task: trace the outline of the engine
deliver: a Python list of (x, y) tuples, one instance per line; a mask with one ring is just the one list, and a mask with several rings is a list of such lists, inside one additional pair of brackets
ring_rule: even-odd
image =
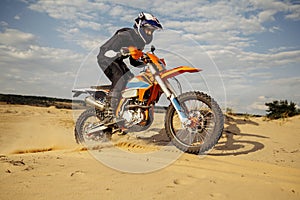
[(128, 100), (128, 101), (124, 103), (124, 105), (121, 117), (124, 119), (125, 119), (125, 125), (126, 127), (130, 127), (141, 122), (146, 119), (145, 113), (145, 109), (147, 109), (150, 107), (143, 105), (144, 103), (136, 101), (130, 100)]
[(127, 110), (125, 112), (124, 110), (123, 117), (126, 121), (126, 126), (129, 127), (131, 126), (139, 123), (143, 120), (144, 120), (144, 116), (141, 109), (139, 107), (138, 109), (131, 110)]

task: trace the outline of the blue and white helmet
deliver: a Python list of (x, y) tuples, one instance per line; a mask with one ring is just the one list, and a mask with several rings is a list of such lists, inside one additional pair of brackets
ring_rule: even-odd
[(152, 35), (155, 30), (159, 30), (163, 29), (163, 28), (158, 19), (151, 14), (141, 12), (135, 20), (134, 28), (136, 28), (138, 33), (145, 43), (148, 44), (152, 41), (153, 37)]

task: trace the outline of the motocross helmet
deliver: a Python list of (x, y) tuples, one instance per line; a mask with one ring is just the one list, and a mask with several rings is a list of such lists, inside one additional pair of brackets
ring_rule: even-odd
[(159, 30), (163, 29), (162, 26), (156, 17), (155, 17), (151, 14), (141, 12), (135, 20), (134, 28), (135, 28), (140, 36), (146, 44), (148, 44), (152, 41), (153, 37), (153, 33), (155, 30)]

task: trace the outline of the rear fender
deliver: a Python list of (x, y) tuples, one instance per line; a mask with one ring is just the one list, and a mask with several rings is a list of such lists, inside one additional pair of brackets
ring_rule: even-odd
[(98, 95), (102, 96), (106, 96), (109, 92), (110, 91), (106, 89), (90, 88), (81, 88), (77, 89), (73, 89), (72, 92), (74, 93), (73, 96), (73, 97), (77, 97), (83, 94), (89, 94), (93, 96), (98, 96)]
[(202, 70), (197, 68), (186, 66), (181, 66), (168, 70), (164, 71), (160, 73), (160, 77), (164, 80), (178, 75), (183, 73), (190, 72), (188, 73), (193, 73), (202, 71)]

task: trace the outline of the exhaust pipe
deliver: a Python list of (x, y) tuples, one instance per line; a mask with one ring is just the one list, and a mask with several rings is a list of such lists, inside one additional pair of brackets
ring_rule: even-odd
[(101, 111), (103, 111), (105, 108), (104, 104), (100, 104), (102, 103), (96, 101), (94, 97), (90, 96), (89, 96), (85, 98), (85, 102), (90, 105), (93, 106)]

